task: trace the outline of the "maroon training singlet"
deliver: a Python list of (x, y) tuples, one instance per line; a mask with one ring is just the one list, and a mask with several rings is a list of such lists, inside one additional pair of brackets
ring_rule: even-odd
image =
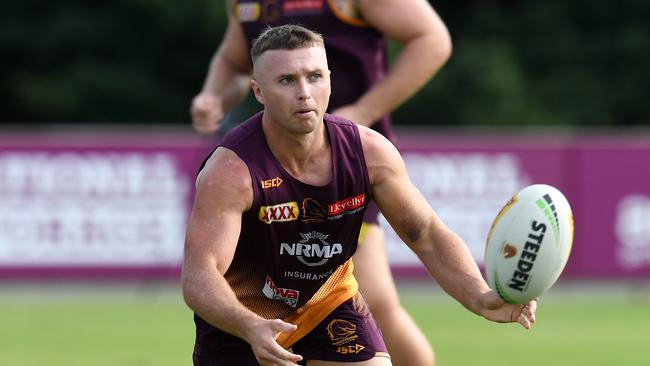
[[(325, 114), (324, 119), (332, 150), (333, 180), (325, 186), (313, 186), (297, 180), (286, 171), (272, 154), (262, 129), (262, 111), (231, 131), (219, 145), (234, 151), (248, 166), (252, 180), (254, 196), (251, 209), (243, 214), (241, 233), (232, 263), (224, 276), (240, 301), (251, 310), (267, 319), (276, 318), (288, 320), (299, 326), (296, 337), (305, 334), (332, 310), (356, 293), (356, 283), (352, 275), (351, 258), (355, 251), (365, 209), (370, 196), (370, 185), (358, 128), (355, 124), (342, 118)], [(210, 348), (211, 333), (217, 330), (197, 316), (197, 345), (201, 348)]]

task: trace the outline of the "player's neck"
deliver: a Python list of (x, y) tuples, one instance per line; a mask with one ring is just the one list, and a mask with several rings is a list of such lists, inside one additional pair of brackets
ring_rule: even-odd
[(265, 132), (268, 144), (273, 154), (287, 172), (297, 179), (305, 183), (318, 186), (325, 185), (330, 182), (332, 175), (332, 159), (330, 142), (324, 124), (310, 134), (299, 134), (277, 133), (277, 130)]

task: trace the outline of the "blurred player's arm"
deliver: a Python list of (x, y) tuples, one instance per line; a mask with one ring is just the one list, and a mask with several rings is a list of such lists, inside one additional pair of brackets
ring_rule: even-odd
[(435, 11), (426, 0), (358, 0), (359, 12), (365, 21), (389, 38), (401, 44), (403, 48), (391, 66), (387, 76), (371, 88), (352, 105), (341, 107), (334, 112), (360, 124), (368, 126), (384, 115), (392, 111), (423, 87), (448, 60), (452, 51), (452, 43), (447, 27)]
[(285, 364), (289, 362), (297, 362), (302, 358), (289, 352), (278, 345), (275, 339), (280, 332), (295, 330), (295, 325), (286, 323), (279, 319), (267, 320), (252, 312), (239, 302), (223, 275), (229, 267), (233, 259), (240, 233), (242, 213), (251, 207), (253, 196), (250, 174), (244, 162), (233, 151), (220, 147), (209, 160), (197, 179), (195, 200), (186, 235), (182, 276), (183, 295), (187, 305), (203, 319), (217, 328), (248, 341), (261, 364)]
[(403, 161), (395, 147), (378, 132), (359, 126), (371, 184), (373, 196), (382, 213), (400, 237), (416, 254), (432, 276), (444, 290), (471, 311), (488, 319), (499, 322), (517, 321), (529, 329), (536, 310), (536, 302), (532, 301), (528, 306), (507, 304), (490, 288), (483, 278), (478, 267), (462, 239), (444, 224), (419, 191), (411, 182)]
[(241, 102), (250, 89), (250, 71), (252, 67), (248, 45), (241, 25), (234, 15), (230, 11), (228, 26), (221, 43), (210, 63), (208, 72), (201, 92), (193, 98), (191, 108), (193, 126), (197, 132), (206, 134), (216, 132), (219, 127), (219, 122), (224, 118), (225, 114)]

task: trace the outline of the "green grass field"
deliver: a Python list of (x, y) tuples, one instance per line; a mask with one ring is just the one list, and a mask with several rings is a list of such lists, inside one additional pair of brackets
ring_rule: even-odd
[[(0, 285), (0, 365), (23, 366), (127, 365), (132, 366), (190, 365), (193, 340), (192, 313), (183, 305), (178, 287), (147, 284), (130, 286), (90, 285), (76, 286), (60, 285)], [(552, 289), (542, 300), (538, 314), (538, 321), (533, 330), (528, 331), (514, 324), (493, 324), (468, 312), (433, 286), (400, 286), (404, 304), (425, 331), (435, 348), (439, 366), (454, 365), (650, 365), (650, 297), (647, 286), (634, 290), (634, 286), (611, 286), (607, 287), (574, 285)]]

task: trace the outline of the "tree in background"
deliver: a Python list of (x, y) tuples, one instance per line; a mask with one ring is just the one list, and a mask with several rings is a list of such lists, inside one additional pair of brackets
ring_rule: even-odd
[[(650, 67), (650, 35), (647, 31), (650, 5), (643, 0), (593, 1), (436, 0), (431, 2), (450, 28), (455, 49), (449, 64), (416, 96), (394, 113), (397, 125), (520, 125), (644, 126), (650, 123)], [(0, 61), (0, 98), (2, 105), (0, 122), (21, 123), (164, 123), (189, 125), (188, 104), (205, 72), (204, 68), (225, 29), (225, 6), (222, 1), (118, 0), (103, 4), (80, 1), (47, 2), (25, 0), (0, 4), (0, 48), (4, 56)]]
[(3, 106), (0, 120), (6, 122), (153, 123), (186, 123), (188, 119), (187, 106), (192, 93), (201, 82), (206, 62), (222, 35), (224, 18), (224, 4), (219, 1), (198, 0), (185, 2), (167, 0), (151, 1), (144, 0), (134, 1), (122, 0), (100, 3), (81, 1), (45, 2), (27, 0), (19, 2), (5, 2), (2, 6), (0, 25), (0, 48), (7, 57), (3, 57), (0, 90)]
[(650, 36), (647, 30), (650, 13), (650, 5), (642, 0), (602, 1), (485, 1), (468, 0), (443, 3), (437, 0), (439, 11), (448, 24), (454, 40), (455, 50), (449, 63), (427, 89), (398, 112), (397, 120), (406, 120), (415, 115), (426, 100), (433, 100), (435, 124), (500, 125), (583, 125), (587, 126), (628, 125), (646, 125), (650, 123), (650, 106), (644, 102), (650, 95)]

